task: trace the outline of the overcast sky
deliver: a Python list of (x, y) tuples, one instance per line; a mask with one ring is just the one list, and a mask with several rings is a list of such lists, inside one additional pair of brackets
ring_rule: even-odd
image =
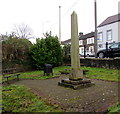
[[(78, 17), (78, 28), (79, 32), (83, 32), (84, 34), (94, 31), (94, 0), (0, 0), (0, 17), (1, 15), (0, 22), (0, 34), (5, 34), (6, 32), (10, 33), (13, 29), (13, 25), (15, 24), (19, 24), (23, 23), (26, 24), (33, 30), (35, 38), (36, 37), (42, 37), (44, 33), (48, 31), (52, 31), (52, 35), (56, 35), (59, 36), (59, 6), (61, 6), (61, 27), (62, 25), (61, 34), (61, 40), (63, 41), (70, 38), (71, 36), (71, 14), (74, 10), (77, 13)], [(98, 25), (108, 17), (114, 15), (118, 13), (118, 1), (120, 1), (120, 0), (97, 0), (97, 25)]]

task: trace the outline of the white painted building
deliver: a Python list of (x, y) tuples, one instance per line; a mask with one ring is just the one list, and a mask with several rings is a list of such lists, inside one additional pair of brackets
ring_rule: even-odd
[(115, 15), (109, 17), (100, 24), (97, 28), (98, 36), (97, 35), (98, 41), (98, 50), (104, 49), (105, 47), (106, 42), (109, 42), (107, 43), (111, 44), (115, 42), (120, 42), (120, 1), (118, 4), (118, 13), (119, 14)]
[[(107, 41), (109, 45), (108, 46), (116, 42), (120, 42), (120, 1), (118, 4), (119, 9), (118, 7), (118, 14), (111, 16), (104, 20), (97, 28), (97, 39), (98, 51), (102, 49), (105, 49), (106, 47), (106, 43)], [(92, 32), (84, 35), (80, 33), (79, 36), (79, 51), (82, 56), (84, 53), (84, 44), (86, 47), (86, 53), (89, 53), (94, 54), (94, 50), (95, 46), (94, 41), (94, 32)], [(69, 44), (71, 43), (71, 39), (69, 39), (61, 43), (64, 44), (62, 45)]]
[(86, 50), (86, 55), (91, 56), (95, 55), (94, 54), (94, 45), (95, 47), (94, 42), (94, 32), (89, 33), (84, 35), (80, 35), (79, 33), (79, 52), (81, 56), (84, 55), (84, 46), (86, 47), (85, 50), (86, 48), (85, 52)]
[(106, 41), (107, 42), (110, 44), (116, 42), (120, 42), (120, 38), (118, 32), (119, 34), (118, 26), (120, 23), (120, 18), (118, 18), (120, 14), (118, 15), (116, 15), (108, 17), (105, 21), (104, 21), (97, 27), (98, 37), (98, 50), (105, 48)]

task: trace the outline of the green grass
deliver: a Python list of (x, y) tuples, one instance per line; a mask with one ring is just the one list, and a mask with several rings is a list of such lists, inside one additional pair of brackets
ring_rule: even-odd
[[(60, 109), (56, 108), (50, 106), (45, 104), (45, 103), (32, 93), (26, 88), (23, 86), (22, 86), (11, 85), (7, 87), (3, 87), (3, 96), (2, 94), (3, 100), (3, 112), (28, 112), (26, 111), (31, 112), (53, 112), (61, 111)], [(81, 69), (85, 70), (89, 70), (88, 71), (85, 76), (85, 77), (93, 79), (98, 79), (114, 81), (119, 81), (120, 83), (120, 72), (119, 70), (109, 69), (101, 68), (85, 67), (81, 67)], [(20, 78), (27, 79), (46, 79), (60, 76), (60, 72), (58, 71), (64, 71), (66, 69), (71, 69), (71, 67), (67, 66), (62, 66), (54, 68), (53, 69), (53, 77), (52, 75), (48, 76), (43, 76), (44, 72), (42, 71), (37, 71), (27, 72), (21, 73)], [(109, 112), (114, 112), (120, 110), (120, 103), (118, 103), (118, 104), (110, 108), (109, 107)]]
[(113, 81), (119, 81), (120, 83), (120, 71), (119, 70), (111, 69), (100, 68), (86, 67), (82, 67), (83, 70), (88, 70), (87, 74), (86, 75), (87, 78), (96, 79), (106, 80)]
[[(88, 71), (86, 75), (87, 78), (95, 79), (99, 79), (113, 81), (119, 81), (120, 83), (120, 72), (119, 70), (111, 69), (100, 68), (88, 67), (82, 67), (80, 68), (84, 70), (88, 70)], [(21, 73), (20, 78), (25, 79), (47, 79), (55, 77), (59, 77), (60, 75), (60, 71), (62, 71), (66, 69), (71, 69), (71, 67), (67, 66), (59, 66), (61, 67), (57, 67), (53, 68), (53, 75), (46, 76), (42, 76), (44, 75), (44, 72), (42, 70), (38, 71), (27, 72)], [(10, 80), (14, 79), (12, 78), (12, 77), (8, 79)], [(3, 81), (2, 79), (3, 82), (6, 81), (3, 77)]]
[(35, 71), (29, 72), (21, 73), (20, 78), (29, 79), (46, 79), (55, 77), (59, 77), (60, 76), (60, 72), (58, 72), (68, 68), (68, 69), (71, 67), (65, 66), (59, 66), (61, 67), (57, 67), (53, 68), (53, 75), (49, 74), (51, 75), (45, 76), (44, 77), (44, 73), (41, 69), (41, 71)]
[(120, 114), (120, 102), (118, 103), (114, 106), (111, 107), (107, 110), (109, 111), (108, 114), (115, 112), (119, 112)]
[[(70, 69), (70, 67), (66, 66), (59, 66), (61, 67), (57, 67), (53, 68), (53, 75), (45, 76), (44, 77), (44, 73), (43, 70), (36, 71), (26, 72), (20, 73), (20, 76), (18, 76), (22, 79), (47, 79), (55, 77), (59, 77), (60, 76), (60, 72), (58, 71), (61, 71), (65, 69)], [(4, 82), (8, 79), (3, 78), (2, 77), (2, 82)], [(15, 79), (15, 77), (10, 77), (9, 80), (11, 80)]]
[(9, 112), (7, 113), (12, 112), (59, 112), (63, 111), (57, 106), (59, 105), (51, 106), (48, 104), (47, 104), (43, 101), (37, 96), (31, 92), (25, 87), (21, 85), (20, 86), (16, 85), (11, 85), (9, 86), (3, 87), (2, 98), (3, 99), (2, 102), (2, 111), (5, 112)]

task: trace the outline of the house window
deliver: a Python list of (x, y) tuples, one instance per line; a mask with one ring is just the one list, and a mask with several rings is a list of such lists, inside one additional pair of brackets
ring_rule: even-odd
[(80, 47), (80, 54), (83, 55), (84, 53), (84, 47)]
[(87, 40), (87, 44), (90, 44), (94, 43), (94, 38), (88, 38)]
[(104, 33), (100, 32), (98, 34), (98, 40), (97, 38), (98, 42), (102, 42), (103, 40), (103, 34)]
[(90, 44), (90, 38), (87, 39), (87, 44)]
[(112, 39), (112, 30), (107, 30), (107, 41), (113, 40)]
[(90, 42), (91, 44), (94, 43), (94, 38), (91, 38)]
[(92, 46), (89, 47), (89, 52), (94, 53), (94, 47)]
[(87, 46), (86, 51), (88, 54), (89, 52), (89, 48)]
[(79, 45), (83, 45), (83, 40), (80, 40), (79, 43)]

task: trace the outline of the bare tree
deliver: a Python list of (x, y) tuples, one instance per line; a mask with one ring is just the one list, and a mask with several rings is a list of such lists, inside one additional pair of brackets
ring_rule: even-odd
[(14, 25), (14, 27), (12, 33), (15, 33), (13, 34), (19, 38), (28, 39), (33, 38), (33, 32), (31, 28), (27, 25), (25, 24), (21, 24), (17, 25)]

